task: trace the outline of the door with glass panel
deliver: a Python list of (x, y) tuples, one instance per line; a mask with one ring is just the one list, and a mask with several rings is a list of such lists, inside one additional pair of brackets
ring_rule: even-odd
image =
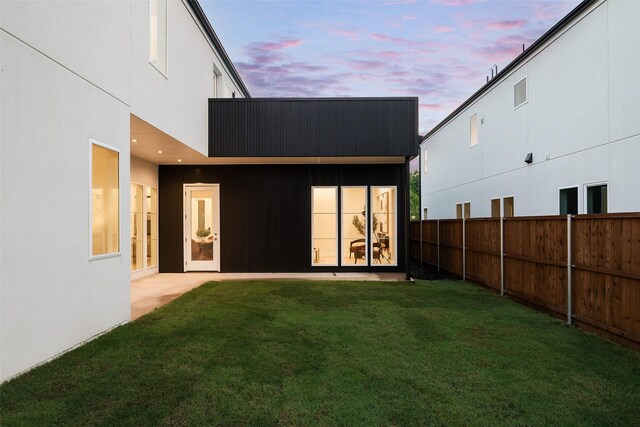
[(209, 184), (205, 185), (197, 184), (184, 185), (184, 254), (185, 264), (184, 271), (220, 271), (220, 263), (219, 185)]

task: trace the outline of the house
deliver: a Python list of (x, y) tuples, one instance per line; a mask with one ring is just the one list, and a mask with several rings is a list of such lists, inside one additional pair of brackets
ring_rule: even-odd
[(0, 382), (12, 377), (130, 319), (130, 279), (159, 272), (217, 271), (224, 272), (387, 271), (408, 272), (408, 161), (418, 153), (417, 98), (253, 99), (196, 0), (135, 0), (115, 2), (0, 2), (1, 101), (0, 204)]
[(421, 143), (421, 201), (423, 218), (438, 218), (549, 215), (640, 211), (640, 170), (635, 163), (640, 156), (640, 109), (637, 102), (640, 97), (640, 26), (636, 25), (640, 12), (640, 1), (598, 0), (583, 2), (497, 74), (447, 117), (426, 134)]

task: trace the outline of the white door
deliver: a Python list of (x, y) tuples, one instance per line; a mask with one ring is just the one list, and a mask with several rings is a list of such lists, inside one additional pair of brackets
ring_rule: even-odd
[(184, 254), (185, 264), (184, 271), (220, 271), (220, 233), (219, 184), (184, 184)]

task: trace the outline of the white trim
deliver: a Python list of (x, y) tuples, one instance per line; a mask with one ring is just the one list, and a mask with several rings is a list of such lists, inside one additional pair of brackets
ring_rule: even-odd
[(583, 186), (583, 205), (584, 211), (583, 209), (584, 214), (589, 214), (588, 209), (588, 188), (599, 186), (606, 185), (607, 189), (607, 196), (606, 200), (607, 206), (607, 214), (610, 211), (609, 206), (609, 181), (607, 180), (605, 181), (601, 181), (585, 183)]
[[(465, 215), (466, 211), (465, 206), (468, 202), (469, 206), (469, 211), (471, 210), (471, 200), (467, 200), (467, 201), (462, 202), (462, 207), (463, 205), (462, 212), (462, 219), (466, 219)], [(469, 214), (469, 219), (471, 219), (470, 211)]]
[(515, 202), (515, 194), (512, 194), (508, 195), (502, 196), (501, 209), (501, 216), (504, 217), (505, 217), (504, 212), (504, 199), (507, 198), (513, 198), (513, 217), (517, 216), (516, 215)]
[[(183, 226), (183, 237), (185, 241), (183, 243), (183, 272), (192, 271), (220, 271), (221, 265), (221, 254), (220, 207), (220, 184), (200, 183), (183, 183), (183, 213), (184, 217), (182, 218)], [(185, 204), (187, 188), (215, 188), (214, 206), (217, 220), (214, 224), (214, 236), (218, 239), (214, 241), (214, 253), (217, 253), (217, 258), (211, 261), (200, 261), (215, 264), (212, 270), (208, 265), (201, 268), (188, 267), (188, 261), (190, 253), (190, 232), (187, 236), (187, 227), (191, 228), (191, 214), (190, 210), (191, 204)], [(216, 247), (216, 241), (218, 242)]]
[(428, 158), (427, 147), (425, 146), (422, 150), (423, 156), (422, 165), (423, 171), (423, 175), (426, 176), (428, 175)]
[[(528, 76), (529, 75), (525, 75), (524, 77), (519, 80), (515, 83), (514, 82), (512, 93), (514, 106), (513, 109), (514, 111), (521, 107), (522, 106), (528, 104), (529, 98)], [(517, 105), (515, 105), (515, 89), (518, 84), (523, 81), (524, 79), (525, 81), (525, 94), (526, 96), (525, 101)]]
[[(384, 267), (393, 267), (398, 266), (398, 216), (398, 190), (397, 186), (393, 185), (386, 186), (382, 185), (371, 185), (370, 188), (370, 199), (373, 199), (373, 192), (374, 188), (393, 188), (395, 192), (395, 204), (393, 212), (394, 217), (395, 215), (394, 226), (394, 238), (388, 240), (393, 240), (393, 252), (390, 246), (389, 251), (393, 254), (394, 262), (392, 263), (383, 264), (380, 260), (380, 264), (376, 264), (375, 267), (383, 266)], [(373, 254), (373, 242), (372, 240), (369, 250), (370, 250), (370, 254), (369, 259)], [(371, 217), (374, 213), (374, 209), (371, 209)], [(374, 266), (373, 262), (371, 262), (370, 266)]]
[[(121, 186), (121, 179), (120, 175), (121, 171), (121, 150), (116, 148), (91, 138), (89, 140), (90, 145), (89, 154), (89, 208), (88, 213), (89, 219), (88, 223), (89, 229), (89, 246), (88, 250), (89, 256), (89, 261), (118, 257), (122, 255), (122, 247), (121, 224), (122, 226), (121, 215), (122, 204), (121, 201), (122, 197)], [(93, 196), (93, 144), (118, 153), (118, 227), (118, 251), (112, 253), (96, 255), (93, 255), (93, 208), (92, 204)]]
[[(338, 186), (311, 186), (311, 249), (311, 267), (338, 266), (339, 264), (340, 253), (339, 248), (340, 239), (339, 220), (340, 210), (338, 195)], [(335, 189), (336, 217), (336, 263), (327, 263), (319, 264), (314, 263), (314, 214), (315, 213), (314, 206), (314, 188), (330, 188)]]
[(169, 0), (155, 0), (156, 1), (165, 1), (166, 3), (165, 25), (166, 31), (166, 45), (165, 49), (166, 71), (162, 71), (157, 64), (153, 62), (150, 55), (151, 43), (150, 25), (151, 23), (151, 1), (155, 1), (153, 0), (147, 0), (148, 4), (148, 19), (147, 21), (148, 25), (147, 29), (148, 43), (148, 47), (147, 52), (149, 57), (148, 61), (164, 78), (168, 80), (168, 76), (169, 50), (169, 39), (168, 41), (169, 33), (168, 23), (169, 7)]
[(353, 264), (349, 263), (344, 263), (343, 255), (341, 250), (340, 263), (341, 267), (349, 266), (358, 267), (365, 267), (370, 266), (370, 256), (369, 239), (369, 231), (368, 233), (370, 207), (369, 206), (369, 187), (365, 185), (349, 185), (347, 186), (340, 186), (340, 206), (339, 210), (340, 220), (343, 226), (339, 234), (339, 245), (342, 247), (344, 237), (343, 236), (344, 226), (343, 217), (345, 213), (343, 211), (344, 202), (343, 191), (346, 188), (364, 188), (365, 192), (365, 249), (366, 247), (365, 261), (365, 265), (358, 265), (357, 262)]
[(559, 187), (557, 189), (557, 194), (558, 196), (557, 200), (558, 204), (558, 215), (562, 215), (560, 212), (560, 194), (561, 190), (576, 188), (576, 194), (577, 198), (576, 202), (578, 211), (577, 214), (580, 214), (581, 209), (579, 208), (581, 207), (580, 200), (580, 184), (574, 184), (576, 185), (571, 185)]

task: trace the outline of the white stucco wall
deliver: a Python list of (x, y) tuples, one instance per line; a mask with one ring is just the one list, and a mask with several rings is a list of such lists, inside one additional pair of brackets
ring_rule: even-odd
[[(561, 36), (549, 43), (433, 135), (421, 144), (421, 153), (428, 149), (428, 170), (422, 177), (422, 213), (426, 207), (430, 218), (450, 218), (456, 216), (455, 203), (471, 201), (471, 217), (491, 216), (491, 198), (515, 195), (515, 215), (550, 215), (559, 213), (559, 188), (579, 185), (579, 212), (584, 213), (584, 185), (597, 182), (608, 182), (610, 212), (640, 211), (640, 192), (633, 183), (640, 182), (640, 170), (632, 164), (640, 153), (640, 126), (638, 100), (640, 96), (640, 56), (632, 53), (637, 51), (640, 29), (632, 17), (640, 16), (640, 2), (607, 1), (593, 8)], [(513, 110), (513, 86), (526, 75), (528, 82), (528, 103)], [(469, 117), (475, 113), (485, 121), (479, 125), (479, 145), (469, 148)], [(528, 152), (533, 152), (534, 164), (526, 165), (524, 160)]]
[[(128, 210), (128, 185), (121, 185), (120, 218), (121, 256), (89, 262), (90, 138), (121, 149), (121, 164), (129, 164), (129, 111), (125, 104), (18, 40), (4, 33), (0, 33), (2, 57), (2, 95), (0, 103), (2, 121), (1, 194), (2, 204), (1, 229), (2, 265), (0, 291), (0, 379), (6, 379), (99, 333), (130, 318), (129, 273), (129, 247), (121, 242), (129, 241)], [(120, 167), (120, 183), (129, 183), (129, 167)]]
[[(0, 3), (0, 140), (0, 232), (0, 382), (58, 354), (130, 318), (130, 180), (157, 185), (157, 166), (130, 157), (130, 115), (134, 114), (202, 153), (207, 153), (207, 98), (213, 94), (213, 64), (223, 73), (223, 83), (242, 96), (183, 1), (169, 0), (169, 27), (168, 78), (164, 77), (149, 63), (148, 1), (98, 1), (32, 2), (4, 0)], [(89, 261), (90, 138), (120, 149), (120, 257)]]

